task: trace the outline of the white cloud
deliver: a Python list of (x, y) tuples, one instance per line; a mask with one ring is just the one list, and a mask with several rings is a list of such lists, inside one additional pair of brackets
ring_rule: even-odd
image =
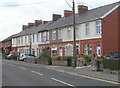
[[(20, 32), (22, 29), (22, 24), (27, 24), (29, 22), (34, 22), (34, 20), (38, 20), (40, 19), (47, 20), (51, 20), (52, 18), (52, 14), (55, 13), (62, 14), (63, 17), (63, 10), (69, 9), (67, 10), (73, 10), (66, 4), (65, 0), (0, 0), (0, 41), (13, 34)], [(84, 2), (83, 4), (87, 5), (90, 9), (93, 8), (104, 5), (115, 2), (120, 1), (118, 0), (79, 0), (75, 0), (76, 2), (76, 7), (78, 4), (78, 2)], [(26, 5), (22, 6), (7, 7), (3, 7), (1, 6), (15, 5), (28, 4), (35, 3), (38, 2), (41, 4)], [(68, 1), (70, 5), (72, 5), (71, 1), (73, 0), (66, 0)], [(41, 2), (43, 3), (40, 3)]]

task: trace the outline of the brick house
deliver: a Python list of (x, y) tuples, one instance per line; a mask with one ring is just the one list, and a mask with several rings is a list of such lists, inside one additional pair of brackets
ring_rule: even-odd
[(14, 35), (13, 35), (9, 37), (0, 42), (0, 46), (2, 53), (9, 54), (10, 52), (11, 50), (12, 52), (12, 39)]
[[(76, 48), (77, 54), (84, 53), (89, 54), (87, 55), (92, 55), (94, 54), (98, 56), (105, 55), (114, 52), (120, 52), (120, 29), (119, 31), (120, 23), (120, 2), (115, 2), (117, 3), (114, 3), (96, 8), (90, 10), (89, 11), (87, 6), (79, 5), (78, 8), (78, 12), (75, 16), (76, 26)], [(53, 14), (53, 18), (52, 21), (46, 22), (36, 20), (35, 23), (28, 23), (28, 25), (24, 25), (23, 28), (23, 29), (20, 33), (16, 34), (12, 40), (12, 49), (17, 51), (21, 51), (25, 53), (29, 53), (30, 49), (30, 47), (32, 48), (31, 50), (33, 54), (39, 56), (42, 49), (43, 48), (46, 46), (48, 46), (49, 47), (51, 52), (51, 56), (72, 56), (73, 54), (73, 20), (72, 11), (66, 10), (64, 10), (64, 17), (61, 17), (61, 15)]]
[[(115, 3), (99, 7), (94, 9), (88, 10), (88, 7), (86, 6), (78, 6), (78, 15), (77, 13), (75, 17), (76, 19), (76, 32), (77, 54), (80, 53), (86, 53), (90, 55), (94, 55), (93, 54), (100, 56), (101, 55), (105, 55), (113, 52), (117, 52), (120, 51), (119, 45), (120, 41), (118, 33), (120, 33), (119, 29), (119, 25), (120, 13), (119, 14), (120, 8), (120, 2), (117, 2)], [(53, 53), (55, 53), (55, 55), (73, 55), (73, 25), (71, 13), (70, 12), (66, 14), (69, 16), (63, 16), (65, 17), (61, 18), (52, 24), (50, 26), (50, 35), (51, 33), (50, 40), (51, 40), (50, 42), (53, 48)], [(71, 15), (68, 15), (69, 14)]]

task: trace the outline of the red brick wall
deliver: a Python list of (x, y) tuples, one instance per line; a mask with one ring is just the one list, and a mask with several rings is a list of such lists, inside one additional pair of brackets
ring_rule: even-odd
[(110, 14), (103, 19), (102, 22), (102, 32), (103, 46), (103, 54), (108, 54), (112, 52), (117, 52), (118, 50), (118, 9), (115, 10)]
[(100, 44), (101, 48), (101, 56), (102, 54), (102, 39), (100, 38), (98, 39), (94, 39), (82, 40), (80, 42), (80, 46), (81, 48), (80, 49), (81, 53), (84, 53), (84, 45), (92, 45), (92, 54), (96, 54), (94, 55), (98, 54), (96, 52), (96, 45), (99, 44)]

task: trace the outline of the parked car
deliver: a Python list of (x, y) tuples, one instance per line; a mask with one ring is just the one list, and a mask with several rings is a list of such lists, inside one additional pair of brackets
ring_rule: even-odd
[(20, 54), (19, 60), (22, 61), (26, 61), (26, 59), (37, 59), (37, 57), (35, 55), (31, 54)]
[(11, 59), (16, 57), (16, 55), (14, 54), (9, 54), (8, 56), (7, 54), (7, 59)]
[(113, 58), (115, 58), (120, 59), (120, 52), (116, 52), (106, 55), (106, 57)]
[(0, 53), (0, 56), (2, 56), (2, 58), (6, 59), (7, 58), (7, 54)]

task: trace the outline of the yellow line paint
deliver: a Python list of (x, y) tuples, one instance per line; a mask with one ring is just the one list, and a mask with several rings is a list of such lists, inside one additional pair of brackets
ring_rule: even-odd
[(58, 70), (53, 68), (45, 67), (45, 68), (56, 71), (69, 74), (82, 77), (92, 79), (101, 81), (114, 84), (120, 84), (119, 82), (116, 82), (103, 79), (94, 77), (86, 76), (87, 75), (82, 75), (70, 72), (67, 72), (63, 70)]

